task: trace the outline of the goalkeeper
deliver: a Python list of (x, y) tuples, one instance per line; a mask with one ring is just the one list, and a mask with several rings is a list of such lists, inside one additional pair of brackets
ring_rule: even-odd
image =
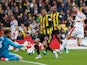
[(0, 35), (0, 58), (2, 61), (15, 60), (21, 60), (22, 58), (22, 57), (16, 54), (10, 53), (8, 49), (10, 44), (12, 46), (18, 48), (24, 47), (24, 45), (22, 45), (18, 44), (18, 45), (14, 43), (14, 42), (10, 40), (11, 31), (7, 29), (7, 30), (4, 31), (4, 35), (1, 37)]

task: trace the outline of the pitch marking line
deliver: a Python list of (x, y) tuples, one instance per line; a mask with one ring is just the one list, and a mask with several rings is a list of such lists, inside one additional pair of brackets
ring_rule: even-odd
[(19, 60), (22, 62), (23, 62), (31, 64), (43, 65), (48, 65), (46, 64), (35, 62), (23, 60)]

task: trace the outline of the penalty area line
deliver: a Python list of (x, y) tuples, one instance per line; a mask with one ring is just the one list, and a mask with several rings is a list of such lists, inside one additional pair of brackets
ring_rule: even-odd
[(23, 62), (31, 64), (42, 65), (46, 65), (48, 64), (38, 63), (40, 62), (35, 62), (24, 60), (20, 60), (20, 62)]

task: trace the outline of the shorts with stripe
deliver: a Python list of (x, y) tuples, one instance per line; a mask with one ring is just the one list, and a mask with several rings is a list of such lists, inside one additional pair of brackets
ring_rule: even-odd
[(72, 37), (83, 38), (84, 36), (84, 28), (80, 28), (74, 27), (69, 31), (68, 35), (71, 35)]

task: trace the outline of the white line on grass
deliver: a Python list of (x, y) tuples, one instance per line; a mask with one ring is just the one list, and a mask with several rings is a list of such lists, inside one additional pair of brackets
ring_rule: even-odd
[(48, 65), (46, 64), (35, 62), (23, 60), (19, 60), (22, 62), (23, 62), (31, 64), (43, 65)]

